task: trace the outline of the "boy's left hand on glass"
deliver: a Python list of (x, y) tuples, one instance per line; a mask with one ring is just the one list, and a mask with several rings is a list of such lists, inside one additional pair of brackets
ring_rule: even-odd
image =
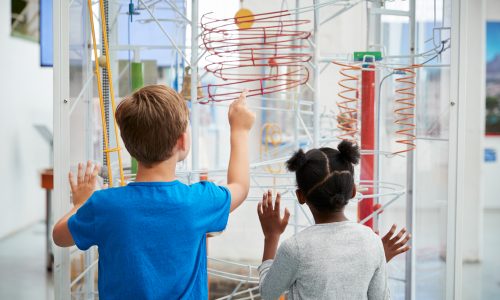
[(96, 189), (98, 175), (101, 167), (97, 164), (94, 165), (91, 161), (88, 161), (84, 170), (84, 163), (78, 163), (78, 170), (76, 181), (71, 171), (69, 174), (69, 181), (73, 198), (73, 202), (74, 206), (79, 207), (83, 205), (90, 197)]
[(258, 205), (258, 214), (261, 225), (265, 238), (279, 238), (286, 228), (289, 220), (290, 214), (287, 208), (285, 208), (284, 215), (281, 219), (280, 212), (280, 205), (281, 195), (278, 193), (273, 207), (272, 193), (270, 190), (266, 193), (264, 193), (262, 201)]

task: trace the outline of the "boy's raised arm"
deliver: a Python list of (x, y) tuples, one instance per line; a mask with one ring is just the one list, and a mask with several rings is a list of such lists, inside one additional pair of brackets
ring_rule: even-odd
[(249, 190), (249, 153), (248, 146), (249, 132), (255, 120), (255, 114), (249, 110), (246, 104), (246, 98), (247, 90), (245, 90), (238, 99), (233, 102), (230, 106), (228, 115), (231, 131), (230, 141), (231, 145), (230, 159), (228, 169), (227, 182), (227, 186), (231, 193), (231, 204), (230, 211), (236, 209), (247, 197)]

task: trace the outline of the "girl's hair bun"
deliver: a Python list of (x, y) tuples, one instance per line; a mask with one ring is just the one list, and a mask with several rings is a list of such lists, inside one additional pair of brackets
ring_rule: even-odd
[(286, 162), (286, 166), (289, 171), (293, 172), (298, 170), (304, 166), (306, 164), (307, 160), (306, 155), (302, 149), (300, 149), (287, 161)]
[(341, 157), (345, 160), (353, 164), (358, 164), (360, 157), (360, 151), (359, 146), (349, 141), (345, 140), (343, 140), (338, 146), (337, 148), (340, 153)]

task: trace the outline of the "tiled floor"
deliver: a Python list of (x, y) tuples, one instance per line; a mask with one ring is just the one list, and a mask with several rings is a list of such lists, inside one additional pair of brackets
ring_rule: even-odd
[(19, 300), (37, 300), (54, 299), (52, 275), (46, 272), (45, 249), (45, 222), (40, 222), (18, 233), (8, 237), (0, 241), (0, 299)]
[[(45, 230), (44, 223), (40, 222), (17, 234), (11, 236), (0, 241), (0, 299), (25, 300), (23, 299), (38, 300), (53, 299), (53, 287), (52, 276), (46, 272), (45, 259)], [(500, 211), (486, 213), (484, 219), (485, 223), (484, 242), (484, 261), (480, 264), (465, 264), (463, 275), (463, 300), (500, 299), (500, 235), (498, 231), (500, 227)], [(417, 277), (417, 295), (419, 299), (442, 299), (442, 281), (443, 275), (441, 271), (444, 263), (438, 259), (430, 259), (424, 263), (419, 264), (418, 273), (426, 275)], [(393, 291), (393, 299), (402, 299), (403, 291), (398, 291), (402, 286)]]

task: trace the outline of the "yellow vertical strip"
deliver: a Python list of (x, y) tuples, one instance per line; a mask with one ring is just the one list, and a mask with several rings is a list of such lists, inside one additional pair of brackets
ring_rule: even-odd
[(106, 54), (106, 68), (108, 72), (109, 84), (110, 93), (112, 110), (116, 145), (116, 149), (118, 156), (118, 160), (120, 176), (120, 182), (121, 186), (125, 185), (121, 153), (120, 143), (118, 135), (118, 127), (115, 118), (116, 105), (115, 100), (115, 96), (114, 92), (112, 74), (110, 64), (110, 54), (108, 44), (107, 29), (106, 22), (106, 18), (104, 8), (104, 1), (100, 0), (100, 7), (101, 23), (103, 35), (104, 46)]
[(103, 131), (103, 135), (104, 143), (105, 147), (103, 155), (106, 155), (107, 162), (107, 166), (109, 182), (109, 186), (111, 187), (113, 186), (112, 179), (112, 174), (110, 158), (110, 154), (108, 150), (109, 145), (107, 133), (107, 129), (105, 117), (104, 102), (101, 83), (101, 78), (99, 68), (98, 56), (97, 51), (97, 44), (95, 35), (95, 31), (93, 19), (93, 13), (92, 4), (91, 0), (87, 1), (88, 6), (90, 22), (92, 39), (93, 43), (93, 49), (95, 64), (95, 71), (97, 80), (98, 92), (100, 103), (101, 114)]

